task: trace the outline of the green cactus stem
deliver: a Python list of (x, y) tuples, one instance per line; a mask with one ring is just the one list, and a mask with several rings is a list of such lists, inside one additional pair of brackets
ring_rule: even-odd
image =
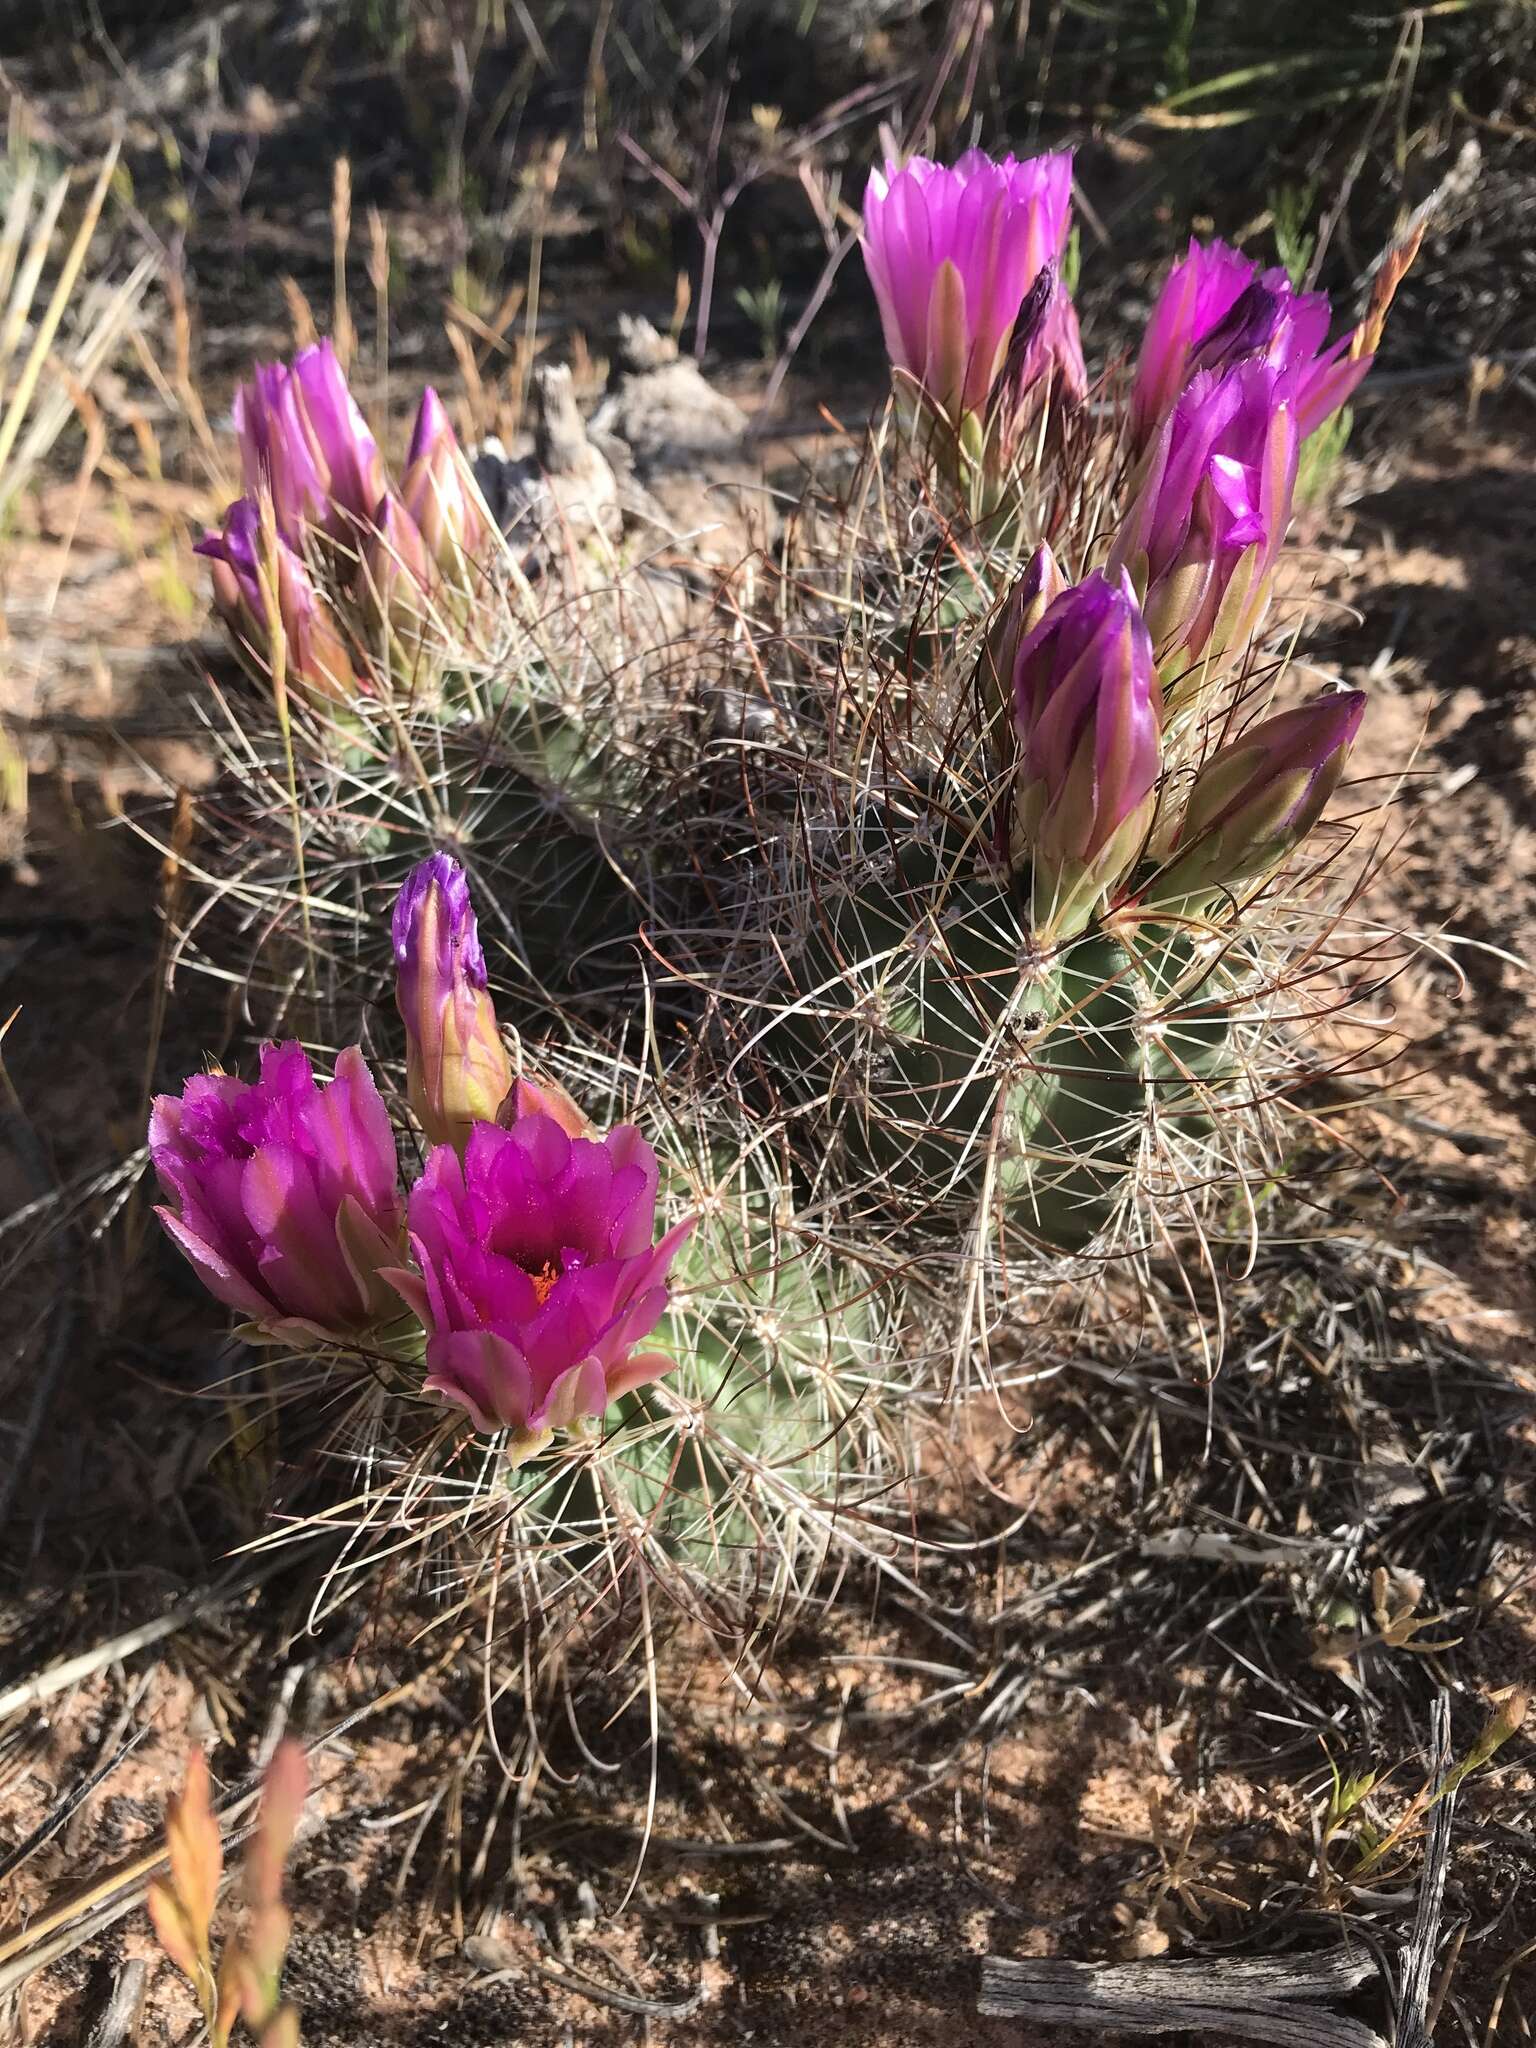
[(807, 889), (795, 988), (775, 1035), (775, 1071), (799, 1106), (795, 1121), (810, 1152), (824, 1146), (829, 1115), (844, 1148), (908, 1216), (936, 1222), (984, 1202), (1004, 1226), (1061, 1251), (1086, 1248), (1112, 1218), (1155, 1119), (1192, 1133), (1229, 1056), (1219, 971), (1201, 966), (1191, 936), (1166, 926), (1142, 925), (1132, 939), (1094, 930), (1051, 955), (1037, 952), (1027, 927), (1027, 884), (977, 864), (974, 835), (888, 838), (886, 821), (871, 814), (857, 833), (860, 855)]

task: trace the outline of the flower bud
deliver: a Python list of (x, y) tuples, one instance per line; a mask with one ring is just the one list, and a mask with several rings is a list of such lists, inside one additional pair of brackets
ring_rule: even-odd
[(989, 625), (977, 671), (977, 684), (985, 712), (994, 720), (1005, 716), (1012, 706), (1014, 669), (1020, 644), (1032, 633), (1053, 601), (1068, 587), (1048, 543), (1040, 543)]
[(220, 530), (206, 533), (194, 546), (194, 552), (209, 560), (214, 604), (234, 638), (260, 656), (267, 643), (266, 607), (259, 568), (260, 516), (256, 501), (243, 497), (227, 507)]
[(384, 487), (383, 465), (375, 442), (350, 391), (343, 370), (328, 339), (297, 353), (291, 375), (299, 390), (301, 405), (313, 440), (328, 473), (331, 504), (351, 522), (366, 520)]
[(361, 548), (359, 582), (362, 607), (377, 636), (380, 661), (403, 686), (428, 684), (436, 678), (436, 653), (442, 626), (434, 596), (441, 583), (420, 530), (399, 499), (388, 492), (378, 502)]
[(359, 694), (359, 679), (330, 607), (316, 587), (300, 557), (279, 541), (276, 548), (277, 582), (280, 618), (287, 640), (286, 679), (288, 687), (302, 689), (312, 697), (346, 705)]
[(407, 878), (394, 905), (392, 936), (397, 971), (396, 998), (408, 1039), (408, 1098), (423, 1132), (432, 1144), (452, 1144), (461, 1153), (476, 1122), (494, 1122), (514, 1083), (487, 986), (487, 972), (464, 871), (450, 856), (439, 852), (422, 861)]
[(1044, 389), (1070, 405), (1080, 404), (1087, 394), (1088, 380), (1076, 310), (1054, 260), (1043, 265), (1021, 306), (995, 393), (993, 411), (1000, 420), (1005, 437), (1017, 433), (1019, 421), (1033, 415), (1027, 400)]
[(281, 536), (296, 548), (302, 544), (304, 525), (318, 526), (336, 538), (348, 541), (369, 517), (384, 487), (382, 464), (375, 443), (350, 392), (329, 340), (299, 351), (291, 365), (257, 365), (252, 380), (238, 391), (233, 408), (247, 493), (269, 491)]
[(1140, 851), (1150, 821), (1160, 769), (1160, 704), (1149, 637), (1129, 581), (1096, 573), (1058, 597), (1019, 648), (1014, 667), (1014, 710), (1020, 745), (1013, 832), (1013, 852), (1033, 860), (1033, 915), (1037, 934), (1046, 942), (1072, 936), (1089, 922), (1099, 901), (1126, 873)]
[[(286, 686), (330, 703), (350, 704), (364, 687), (331, 607), (314, 582), (303, 559), (274, 531), (262, 537), (260, 507), (247, 497), (229, 507), (221, 532), (206, 534), (194, 549), (210, 561), (214, 601), (244, 658), (259, 680), (270, 681), (278, 663), (273, 634), (281, 632), (284, 643), (283, 666)], [(269, 589), (277, 598), (277, 623), (270, 618), (267, 600)]]
[(387, 1111), (358, 1047), (340, 1053), (332, 1082), (319, 1086), (299, 1044), (263, 1046), (259, 1082), (248, 1085), (227, 1074), (193, 1075), (178, 1096), (157, 1096), (149, 1124), (149, 1154), (168, 1201), (155, 1214), (212, 1294), (270, 1333), (345, 1341), (399, 1315), (399, 1306), (379, 1271), (399, 1263), (400, 1212), (395, 1145)]
[(1311, 831), (1340, 780), (1367, 701), (1363, 692), (1335, 693), (1264, 720), (1214, 753), (1197, 774), (1167, 859), (1141, 895), (1143, 904), (1159, 904), (1201, 897), (1262, 874), (1282, 861)]
[[(1149, 448), (1137, 476), (1133, 500), (1111, 550), (1110, 571), (1127, 570), (1138, 590), (1159, 666), (1210, 670), (1254, 632), (1268, 605), (1273, 571), (1290, 519), (1300, 442), (1294, 404), (1295, 375), (1254, 358), (1220, 372), (1201, 372), (1191, 381)], [(1191, 686), (1180, 692), (1176, 677), (1169, 701), (1176, 708), (1189, 701)]]
[(521, 1118), (531, 1115), (543, 1115), (555, 1122), (569, 1138), (593, 1136), (594, 1127), (565, 1089), (551, 1079), (518, 1076), (512, 1091), (503, 1102), (497, 1121), (504, 1127), (510, 1127)]
[(472, 566), (483, 550), (491, 528), (490, 517), (436, 390), (426, 387), (420, 403), (400, 493), (403, 508), (418, 529), (426, 549), (440, 570), (468, 591), (473, 589)]

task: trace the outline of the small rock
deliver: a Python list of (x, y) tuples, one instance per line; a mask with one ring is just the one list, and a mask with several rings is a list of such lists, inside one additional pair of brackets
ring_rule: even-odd
[(473, 457), (474, 474), (489, 507), (509, 540), (528, 549), (524, 567), (531, 570), (566, 545), (579, 545), (596, 535), (615, 540), (622, 524), (618, 483), (608, 457), (591, 442), (575, 400), (571, 372), (568, 366), (541, 365), (533, 378), (534, 448), (531, 456), (509, 461), (498, 442), (486, 441)]
[(645, 320), (621, 315), (618, 380), (591, 418), (592, 434), (614, 436), (630, 449), (638, 476), (648, 483), (657, 472), (701, 467), (740, 456), (748, 425), (747, 415), (732, 400), (710, 387), (695, 360), (680, 355), (674, 341), (661, 335)]

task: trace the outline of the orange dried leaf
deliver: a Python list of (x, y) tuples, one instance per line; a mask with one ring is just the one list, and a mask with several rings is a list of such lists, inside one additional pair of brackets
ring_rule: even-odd
[(220, 1832), (211, 1804), (209, 1771), (201, 1749), (190, 1754), (183, 1792), (170, 1803), (167, 1818), (167, 1839), (172, 1885), (196, 1941), (200, 1960), (206, 1961), (212, 1920), (216, 1905), (223, 1862)]
[(196, 1984), (200, 1973), (200, 1958), (197, 1941), (177, 1894), (168, 1881), (155, 1878), (148, 1887), (147, 1906), (157, 1939), (166, 1956)]
[(1374, 278), (1366, 314), (1352, 336), (1349, 351), (1352, 361), (1379, 349), (1388, 313), (1399, 286), (1418, 255), (1427, 224), (1421, 221), (1401, 240), (1388, 249)]
[(291, 1916), (281, 1904), (270, 1904), (254, 1910), (247, 1928), (242, 1957), (242, 2014), (250, 2022), (257, 2025), (271, 2014), (277, 2005), (280, 1976), (291, 1933)]
[(258, 1908), (280, 1902), (284, 1867), (302, 1811), (308, 1787), (307, 1765), (302, 1745), (288, 1738), (278, 1745), (265, 1774), (260, 1820), (245, 1859), (245, 1888), (251, 1904)]
[(259, 2048), (300, 2048), (299, 2017), (296, 2008), (288, 2006), (281, 2009), (268, 2024), (259, 2038)]

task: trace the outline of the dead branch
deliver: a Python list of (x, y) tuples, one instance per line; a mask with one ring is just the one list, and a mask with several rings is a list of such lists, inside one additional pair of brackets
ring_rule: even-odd
[(1376, 1963), (1363, 1949), (1341, 1946), (1308, 1956), (1136, 1962), (1108, 1965), (1039, 1959), (984, 1958), (979, 2010), (983, 2015), (1029, 2019), (1039, 2023), (1135, 2034), (1158, 2034), (1185, 2030), (1259, 2041), (1277, 2048), (1386, 2048), (1379, 2035), (1359, 2020), (1320, 2009), (1314, 2002), (1349, 1994), (1375, 1975)]

